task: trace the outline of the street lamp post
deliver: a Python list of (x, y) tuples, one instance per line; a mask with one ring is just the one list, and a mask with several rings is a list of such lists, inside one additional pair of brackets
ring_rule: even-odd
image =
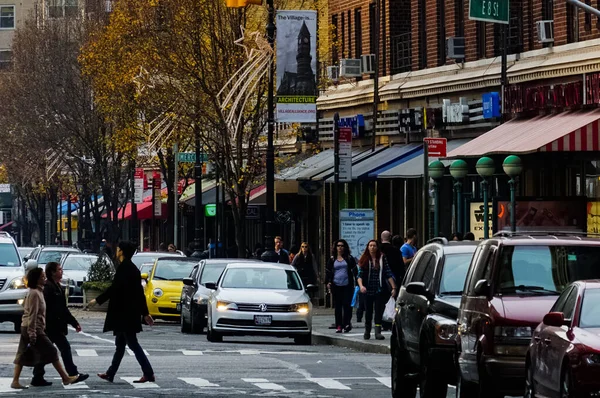
[(445, 170), (445, 166), (441, 161), (437, 160), (430, 163), (428, 167), (429, 167), (429, 176), (433, 179), (434, 199), (434, 237), (439, 236), (439, 215), (440, 211), (439, 208), (440, 204), (439, 191), (439, 186), (438, 181), (443, 177)]
[(457, 232), (462, 233), (463, 231), (462, 199), (462, 179), (465, 178), (468, 172), (468, 167), (467, 163), (463, 160), (460, 159), (453, 162), (450, 167), (450, 173), (455, 180), (455, 184), (454, 184), (457, 194)]
[(511, 209), (510, 216), (511, 232), (516, 232), (516, 211), (515, 188), (515, 178), (521, 173), (522, 169), (522, 164), (521, 160), (518, 156), (514, 155), (510, 155), (505, 158), (503, 165), (503, 169), (506, 174), (510, 177), (509, 186), (510, 184), (510, 197)]
[(487, 178), (493, 176), (495, 169), (494, 163), (492, 159), (488, 157), (483, 157), (478, 160), (476, 165), (476, 169), (478, 174), (482, 177), (481, 187), (482, 187), (483, 194), (484, 210), (483, 209), (484, 217), (483, 219), (484, 223), (483, 230), (484, 228), (484, 239), (489, 239), (489, 216), (488, 193), (488, 183)]
[[(267, 103), (268, 109), (268, 134), (266, 160), (266, 219), (265, 250), (261, 256), (262, 261), (267, 262), (277, 262), (279, 257), (274, 249), (274, 146), (273, 142), (274, 130), (274, 76), (273, 53), (271, 53), (269, 63), (268, 94), (268, 99)], [(268, 14), (268, 20), (266, 28), (268, 42), (271, 48), (274, 49), (275, 29), (275, 13), (273, 0), (267, 0)]]

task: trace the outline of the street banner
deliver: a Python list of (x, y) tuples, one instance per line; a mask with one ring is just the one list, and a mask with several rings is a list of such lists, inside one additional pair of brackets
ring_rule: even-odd
[(139, 204), (143, 204), (144, 182), (144, 172), (143, 168), (136, 168), (134, 176), (134, 203)]
[(317, 22), (317, 11), (286, 10), (277, 12), (277, 54), (276, 77), (277, 97), (277, 111), (276, 118), (278, 122), (299, 123), (316, 123), (316, 101), (318, 94), (316, 79), (317, 59), (316, 52)]

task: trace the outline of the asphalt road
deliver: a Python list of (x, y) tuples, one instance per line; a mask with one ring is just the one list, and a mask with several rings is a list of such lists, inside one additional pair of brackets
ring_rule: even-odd
[[(12, 377), (14, 356), (19, 336), (11, 332), (12, 324), (0, 323), (0, 396), (33, 396), (41, 394), (46, 396), (93, 397), (105, 396), (116, 397), (183, 397), (192, 395), (220, 397), (238, 396), (297, 397), (390, 397), (389, 355), (367, 354), (333, 346), (295, 346), (291, 339), (241, 337), (225, 339), (223, 343), (208, 343), (204, 335), (182, 335), (178, 324), (159, 322), (139, 335), (142, 347), (147, 351), (156, 376), (156, 383), (132, 384), (133, 380), (142, 376), (141, 371), (134, 357), (126, 354), (113, 384), (97, 378), (96, 373), (105, 371), (110, 364), (114, 346), (112, 333), (102, 334), (103, 318), (98, 316), (88, 317), (84, 315), (79, 319), (84, 331), (80, 335), (71, 330), (69, 335), (75, 362), (81, 372), (89, 373), (90, 377), (86, 382), (64, 388), (51, 365), (47, 366), (47, 379), (55, 383), (50, 387), (36, 388), (16, 392), (9, 387)], [(21, 377), (22, 384), (30, 382), (31, 368), (25, 368)]]

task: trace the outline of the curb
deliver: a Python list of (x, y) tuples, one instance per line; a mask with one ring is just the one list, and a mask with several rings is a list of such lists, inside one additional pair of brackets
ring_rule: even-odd
[(312, 331), (312, 341), (313, 345), (329, 345), (343, 347), (366, 353), (385, 354), (390, 354), (390, 349), (389, 345), (384, 345), (365, 342), (352, 340), (324, 334)]

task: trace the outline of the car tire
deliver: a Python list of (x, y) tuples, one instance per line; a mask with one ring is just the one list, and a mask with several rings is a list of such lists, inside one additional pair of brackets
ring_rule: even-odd
[(406, 376), (406, 372), (407, 368), (406, 363), (407, 359), (405, 353), (400, 351), (397, 346), (396, 337), (393, 333), (391, 343), (391, 373), (392, 395), (393, 398), (415, 398), (417, 391), (417, 384), (415, 380)]
[(535, 393), (533, 368), (528, 359), (526, 367), (526, 374), (525, 387), (524, 398), (535, 398), (536, 394)]
[(576, 396), (575, 388), (573, 383), (573, 379), (567, 363), (563, 364), (563, 369), (561, 373), (560, 390), (560, 398), (571, 398)]
[(294, 337), (294, 343), (297, 345), (303, 345), (307, 346), (312, 344), (312, 336), (310, 333), (308, 334)]
[(420, 387), (420, 398), (445, 398), (447, 394), (447, 389), (448, 389), (444, 375), (438, 371), (434, 371), (429, 368), (429, 356), (426, 344), (424, 342), (420, 344), (423, 348), (421, 352)]
[(190, 333), (190, 327), (189, 323), (187, 323), (184, 315), (183, 314), (183, 310), (180, 318), (181, 326), (181, 333)]
[(207, 341), (215, 343), (224, 341), (223, 340), (223, 336), (220, 334), (216, 332), (215, 332), (209, 327), (207, 331)]
[(202, 332), (203, 328), (203, 326), (201, 322), (198, 317), (197, 311), (195, 311), (193, 307), (191, 307), (190, 312), (191, 333), (194, 334), (198, 334)]

